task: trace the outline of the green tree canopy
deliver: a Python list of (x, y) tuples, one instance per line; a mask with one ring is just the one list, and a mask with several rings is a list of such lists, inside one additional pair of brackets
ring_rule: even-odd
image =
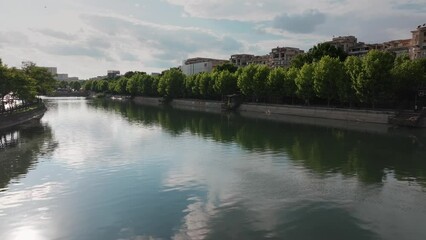
[[(342, 63), (337, 58), (333, 58), (327, 55), (322, 57), (320, 61), (315, 64), (313, 76), (313, 83), (315, 92), (318, 97), (326, 99), (329, 106), (331, 100), (336, 98), (339, 94), (339, 90), (343, 91), (344, 90), (339, 88), (344, 80), (344, 68)], [(343, 92), (340, 94), (343, 95)]]
[(249, 96), (254, 94), (254, 77), (257, 72), (257, 66), (253, 64), (251, 64), (243, 68), (238, 69), (237, 73), (238, 77), (237, 84), (238, 87), (244, 95)]
[(269, 74), (267, 81), (267, 89), (268, 95), (269, 95), (276, 98), (283, 96), (284, 94), (285, 88), (284, 90), (285, 85), (286, 73), (285, 69), (280, 67), (279, 67), (272, 69)]
[(314, 68), (315, 70), (314, 64), (311, 64), (305, 63), (301, 69), (300, 70), (295, 80), (295, 83), (297, 87), (297, 91), (296, 92), (299, 97), (305, 100), (306, 103), (309, 104), (309, 102), (312, 98), (314, 95), (313, 82)]
[(395, 60), (395, 64), (391, 72), (393, 79), (394, 87), (393, 91), (395, 96), (397, 100), (413, 98), (415, 92), (425, 81), (425, 72), (422, 65), (422, 62), (418, 60), (402, 59), (402, 60), (398, 58)]
[(54, 90), (55, 87), (57, 83), (52, 74), (45, 67), (41, 67), (37, 66), (33, 63), (29, 63), (23, 67), (23, 71), (31, 78), (35, 80), (36, 84), (36, 88), (37, 94), (42, 95), (46, 95)]
[(161, 96), (172, 98), (181, 97), (183, 93), (183, 89), (185, 80), (185, 76), (179, 69), (173, 68), (172, 69), (165, 71), (161, 77), (158, 84), (158, 91)]
[(357, 79), (355, 86), (357, 93), (363, 101), (371, 103), (373, 107), (379, 100), (383, 100), (392, 95), (392, 86), (391, 69), (393, 68), (394, 62), (395, 57), (393, 53), (382, 51), (375, 50), (371, 50), (363, 59), (362, 64), (362, 69), (361, 73)]
[(123, 76), (119, 78), (115, 85), (115, 92), (119, 94), (124, 94), (128, 93), (127, 90), (127, 86), (128, 78), (127, 78), (124, 76)]
[(225, 62), (227, 63), (224, 63), (215, 67), (214, 70), (215, 71), (219, 72), (226, 71), (224, 70), (231, 72), (229, 73), (233, 73), (237, 71), (238, 67), (237, 67), (231, 63), (229, 62)]
[(308, 55), (307, 60), (311, 60), (314, 62), (321, 60), (323, 56), (329, 56), (333, 58), (337, 58), (341, 61), (345, 60), (347, 56), (347, 52), (346, 54), (343, 49), (339, 48), (337, 48), (334, 46), (328, 43), (319, 43), (308, 51)]
[(222, 70), (218, 75), (215, 82), (213, 87), (216, 93), (217, 93), (223, 96), (224, 95), (232, 94), (237, 92), (237, 80), (236, 76), (229, 71), (227, 70)]
[(293, 98), (294, 95), (296, 94), (297, 88), (295, 81), (298, 75), (299, 71), (299, 69), (295, 67), (291, 67), (287, 69), (284, 84), (284, 88), (286, 96), (290, 96)]

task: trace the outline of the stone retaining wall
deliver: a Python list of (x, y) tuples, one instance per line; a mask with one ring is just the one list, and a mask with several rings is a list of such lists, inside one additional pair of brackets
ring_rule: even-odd
[(162, 98), (147, 97), (143, 97), (137, 96), (139, 97), (134, 97), (133, 101), (138, 104), (141, 104), (154, 106), (158, 106), (162, 104), (161, 102)]
[[(394, 111), (384, 111), (364, 110), (346, 109), (332, 108), (316, 107), (302, 106), (284, 105), (248, 104), (241, 104), (237, 110), (242, 115), (258, 116), (262, 118), (266, 118), (285, 121), (288, 116), (294, 116), (326, 119), (368, 123), (385, 124), (389, 124), (389, 118), (396, 115)], [(209, 101), (194, 99), (175, 99), (170, 102), (171, 107), (182, 109), (212, 112), (222, 112), (222, 102), (218, 101)], [(162, 98), (136, 97), (132, 100), (136, 103), (148, 105), (161, 105)]]
[(280, 116), (284, 117), (286, 115), (317, 118), (339, 120), (361, 122), (371, 123), (388, 124), (390, 117), (395, 115), (395, 112), (391, 111), (383, 111), (363, 110), (343, 109), (331, 108), (309, 107), (301, 106), (279, 105), (272, 105), (250, 104), (242, 104), (238, 109), (241, 113), (246, 112), (252, 112), (257, 113), (263, 115), (272, 115), (276, 118)]
[(33, 110), (20, 113), (14, 113), (9, 115), (7, 114), (0, 116), (0, 129), (8, 128), (17, 125), (27, 122), (32, 120), (39, 119), (43, 116), (47, 109), (44, 106)]
[(218, 101), (208, 101), (189, 99), (175, 99), (169, 104), (174, 108), (189, 110), (193, 110), (211, 112), (221, 112), (222, 110), (222, 102)]

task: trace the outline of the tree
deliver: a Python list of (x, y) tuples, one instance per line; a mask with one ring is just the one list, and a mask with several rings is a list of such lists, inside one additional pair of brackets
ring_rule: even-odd
[(213, 75), (214, 74), (205, 72), (203, 73), (198, 74), (197, 79), (198, 77), (199, 91), (200, 95), (204, 98), (209, 98), (213, 93), (213, 88), (214, 82)]
[(81, 83), (78, 81), (74, 81), (69, 84), (71, 88), (72, 89), (76, 91), (79, 91), (81, 88)]
[[(198, 97), (198, 91), (199, 93), (198, 87), (198, 83), (196, 83), (196, 81), (197, 75), (190, 75), (185, 78), (185, 84), (184, 82), (185, 88), (185, 97), (189, 97), (190, 98), (194, 97)], [(195, 89), (196, 88), (198, 89)]]
[(255, 65), (251, 64), (236, 72), (239, 73), (237, 84), (238, 87), (244, 95), (248, 96), (251, 95), (254, 101), (258, 101), (259, 97), (265, 96), (266, 91), (266, 82), (268, 78), (270, 69), (265, 65)]
[(238, 67), (237, 67), (233, 64), (229, 62), (225, 62), (227, 63), (224, 63), (215, 67), (214, 70), (215, 71), (217, 72), (228, 71), (231, 73), (235, 73), (237, 71)]
[(396, 100), (408, 100), (414, 96), (416, 91), (422, 84), (425, 80), (425, 72), (422, 65), (421, 61), (417, 60), (411, 60), (406, 58), (401, 60), (397, 58), (395, 61), (395, 65), (391, 71), (392, 76), (394, 85), (393, 90)]
[(1, 109), (4, 109), (4, 97), (13, 91), (13, 87), (12, 82), (8, 75), (9, 75), (9, 70), (6, 65), (3, 65), (0, 58), (0, 91), (1, 105)]
[(218, 75), (215, 82), (213, 87), (215, 92), (223, 97), (225, 95), (232, 94), (230, 93), (235, 93), (237, 90), (237, 80), (236, 76), (229, 71), (227, 70), (222, 70)]
[(350, 104), (355, 100), (361, 98), (362, 98), (362, 89), (357, 88), (359, 87), (357, 83), (360, 76), (363, 70), (362, 63), (362, 59), (358, 57), (354, 56), (350, 56), (345, 60), (344, 64), (346, 75), (349, 80), (347, 83), (350, 87), (346, 86), (347, 92), (347, 100), (348, 100)]
[(88, 91), (92, 90), (92, 86), (93, 82), (92, 80), (89, 80), (85, 82), (83, 86), (83, 89), (87, 91)]
[(258, 99), (258, 97), (262, 97), (266, 95), (266, 83), (269, 75), (270, 69), (268, 66), (264, 65), (257, 65), (257, 70), (254, 76), (254, 80), (253, 85), (254, 94)]
[(254, 78), (255, 73), (256, 75), (257, 69), (256, 65), (251, 64), (243, 68), (238, 69), (237, 73), (238, 77), (237, 84), (238, 87), (244, 95), (248, 96), (254, 94), (253, 86)]
[(277, 99), (285, 94), (285, 90), (284, 88), (285, 86), (286, 72), (284, 68), (279, 67), (271, 70), (268, 77), (267, 82), (267, 89), (268, 95), (269, 95)]
[[(342, 84), (344, 76), (344, 70), (343, 65), (337, 58), (333, 58), (327, 55), (322, 57), (320, 61), (315, 64), (313, 76), (313, 80), (314, 88), (315, 92), (318, 97), (327, 99), (327, 104), (330, 105), (330, 101), (338, 96), (339, 94), (338, 90), (344, 90), (339, 88)], [(340, 95), (344, 95), (343, 91)]]
[(314, 96), (313, 83), (314, 64), (311, 64), (305, 63), (301, 69), (300, 70), (295, 80), (295, 83), (297, 87), (297, 91), (296, 92), (298, 96), (305, 100), (306, 104), (309, 104), (311, 98)]
[(299, 69), (301, 69), (305, 63), (312, 63), (312, 58), (311, 54), (306, 53), (302, 53), (297, 55), (292, 59), (290, 64), (292, 68), (293, 67)]
[(286, 76), (284, 80), (284, 89), (286, 96), (290, 96), (292, 98), (292, 102), (293, 104), (293, 99), (296, 93), (297, 89), (296, 83), (295, 82), (299, 72), (299, 69), (295, 67), (289, 67), (286, 72)]
[(158, 92), (153, 90), (154, 77), (151, 76), (146, 74), (137, 74), (137, 77), (140, 78), (141, 84), (141, 88), (140, 90), (142, 95), (149, 96), (155, 95), (155, 92)]
[(141, 77), (138, 75), (140, 74), (134, 74), (128, 79), (126, 87), (126, 92), (130, 93), (133, 96), (137, 95), (141, 93), (141, 87), (142, 83), (141, 82)]
[(14, 96), (24, 101), (30, 101), (34, 99), (35, 99), (37, 93), (36, 88), (36, 81), (26, 75), (23, 71), (15, 68), (11, 68), (8, 72), (7, 77), (11, 82), (13, 91), (12, 91)]
[(109, 85), (108, 81), (104, 80), (98, 80), (96, 84), (96, 92), (105, 92), (109, 90)]
[(66, 81), (59, 81), (58, 86), (59, 88), (64, 89), (68, 88), (69, 86), (68, 82)]
[(36, 85), (34, 80), (26, 75), (23, 71), (15, 68), (9, 68), (5, 65), (2, 64), (0, 59), (0, 90), (1, 110), (5, 109), (4, 104), (5, 97), (8, 95), (12, 95), (20, 99), (25, 102), (26, 101), (30, 101), (34, 99), (36, 95)]
[(36, 88), (37, 94), (41, 95), (45, 95), (53, 91), (56, 85), (56, 80), (55, 80), (53, 75), (46, 69), (48, 68), (40, 67), (37, 66), (33, 63), (28, 63), (23, 67), (23, 71), (31, 78), (35, 80), (36, 84)]
[(362, 69), (361, 73), (357, 79), (355, 86), (355, 88), (362, 101), (371, 103), (373, 109), (378, 101), (383, 100), (392, 95), (392, 86), (391, 69), (393, 68), (394, 62), (395, 57), (393, 53), (382, 51), (375, 50), (371, 50), (363, 59), (362, 64)]
[(311, 59), (313, 63), (314, 62), (319, 61), (322, 57), (327, 56), (329, 56), (333, 58), (337, 58), (341, 61), (345, 60), (347, 56), (347, 52), (346, 54), (343, 49), (339, 48), (337, 48), (334, 46), (328, 43), (319, 43), (308, 51), (308, 55), (307, 59)]
[(173, 68), (172, 69), (165, 71), (161, 77), (158, 84), (158, 90), (159, 94), (167, 98), (172, 98), (181, 97), (183, 93), (184, 82), (185, 80), (185, 76), (179, 69)]
[(125, 94), (129, 93), (127, 91), (127, 86), (128, 78), (127, 78), (123, 76), (119, 78), (115, 85), (115, 92), (119, 94)]

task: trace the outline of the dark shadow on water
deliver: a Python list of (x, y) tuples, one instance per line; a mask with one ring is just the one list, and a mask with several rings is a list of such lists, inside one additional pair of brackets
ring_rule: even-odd
[(43, 125), (40, 121), (36, 121), (27, 124), (5, 130), (0, 132), (0, 189), (7, 187), (11, 180), (18, 178), (28, 173), (28, 171), (36, 165), (38, 157), (53, 152), (57, 145), (53, 138), (52, 129), (47, 125)]
[(130, 122), (147, 126), (159, 126), (173, 136), (188, 133), (223, 143), (235, 143), (247, 151), (270, 151), (278, 153), (285, 153), (295, 164), (299, 164), (326, 178), (330, 174), (340, 173), (346, 176), (355, 176), (364, 183), (382, 183), (386, 178), (387, 174), (394, 174), (397, 179), (417, 182), (426, 187), (426, 132), (422, 130), (392, 130), (386, 133), (377, 133), (347, 130), (330, 127), (324, 127), (292, 123), (275, 122), (265, 120), (244, 118), (237, 115), (207, 113), (138, 105), (111, 101), (89, 101), (89, 106), (107, 111), (118, 112)]

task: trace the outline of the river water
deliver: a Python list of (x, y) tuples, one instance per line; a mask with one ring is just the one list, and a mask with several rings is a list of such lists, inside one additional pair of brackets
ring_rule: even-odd
[(243, 118), (242, 116), (195, 112), (106, 101), (89, 101), (77, 98), (62, 99), (45, 99), (49, 110), (39, 122), (0, 132), (0, 240), (82, 239), (341, 239), (426, 239), (426, 132), (422, 130), (388, 129), (384, 126), (356, 130), (341, 128)]

